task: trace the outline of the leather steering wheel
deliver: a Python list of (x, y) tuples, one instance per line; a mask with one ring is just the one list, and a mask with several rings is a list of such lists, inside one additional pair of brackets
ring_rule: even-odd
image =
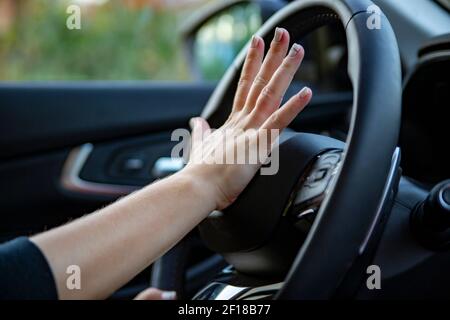
[[(262, 276), (283, 276), (284, 282), (276, 297), (282, 299), (324, 299), (340, 296), (353, 296), (357, 290), (365, 273), (365, 265), (373, 256), (385, 218), (390, 210), (388, 198), (392, 190), (393, 171), (398, 163), (396, 148), (400, 124), (401, 102), (401, 67), (398, 48), (394, 33), (386, 17), (381, 13), (369, 12), (374, 4), (368, 0), (303, 0), (291, 3), (278, 12), (263, 25), (257, 34), (267, 42), (273, 35), (275, 27), (285, 27), (291, 34), (293, 39), (302, 37), (313, 30), (330, 23), (341, 23), (346, 32), (348, 53), (348, 74), (353, 86), (353, 105), (350, 129), (346, 144), (327, 137), (307, 134), (291, 134), (279, 145), (280, 171), (274, 176), (256, 176), (236, 202), (221, 214), (208, 217), (199, 227), (203, 239), (208, 247), (221, 254), (240, 272)], [(331, 153), (336, 160), (330, 168), (325, 166), (330, 177), (320, 195), (320, 205), (308, 233), (300, 236), (290, 213), (293, 209), (293, 203), (305, 189), (312, 174), (323, 169)], [(245, 47), (217, 87), (204, 110), (202, 116), (207, 118), (212, 127), (219, 127), (227, 118), (245, 57)], [(179, 289), (179, 285), (165, 279), (163, 275), (177, 269), (177, 259), (166, 260), (173, 252), (157, 261), (152, 284), (167, 289)], [(368, 23), (376, 13), (380, 28), (369, 28)]]

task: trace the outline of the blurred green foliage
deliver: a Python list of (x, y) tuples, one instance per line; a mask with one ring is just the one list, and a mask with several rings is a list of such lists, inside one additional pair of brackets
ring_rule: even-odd
[(182, 44), (177, 31), (178, 24), (184, 12), (152, 10), (149, 6), (137, 10), (129, 8), (120, 0), (112, 0), (100, 6), (82, 8), (82, 30), (68, 30), (66, 24), (68, 2), (49, 0), (23, 0), (12, 25), (4, 32), (0, 34), (0, 80), (83, 80), (90, 79), (113, 80), (143, 79), (162, 80), (189, 80), (188, 67), (182, 53)]

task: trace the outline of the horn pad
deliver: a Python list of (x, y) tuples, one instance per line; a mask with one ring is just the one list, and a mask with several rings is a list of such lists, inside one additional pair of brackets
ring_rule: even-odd
[(285, 274), (289, 268), (298, 250), (306, 235), (298, 230), (286, 214), (289, 209), (293, 194), (301, 178), (315, 162), (318, 156), (329, 150), (342, 149), (346, 146), (343, 142), (323, 136), (304, 133), (295, 133), (288, 135), (283, 135), (277, 148), (279, 156), (278, 172), (273, 175), (261, 175), (259, 171), (236, 201), (232, 205), (221, 212), (215, 212), (202, 222), (199, 226), (200, 233), (206, 245), (212, 250), (222, 254), (229, 263), (242, 272), (267, 276), (272, 276)]

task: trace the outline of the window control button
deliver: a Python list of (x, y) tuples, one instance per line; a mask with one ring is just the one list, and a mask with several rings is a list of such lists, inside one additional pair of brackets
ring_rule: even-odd
[(145, 164), (143, 159), (134, 157), (130, 158), (128, 158), (124, 160), (122, 166), (122, 170), (123, 172), (134, 173), (138, 172), (142, 170), (143, 170)]

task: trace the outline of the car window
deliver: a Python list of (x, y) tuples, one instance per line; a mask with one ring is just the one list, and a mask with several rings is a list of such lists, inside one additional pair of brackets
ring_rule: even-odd
[[(257, 4), (244, 2), (231, 7), (212, 17), (196, 32), (192, 48), (192, 60), (187, 55), (181, 36), (183, 23), (206, 6), (217, 1), (197, 0), (181, 0), (173, 1), (149, 0), (0, 0), (0, 80), (28, 81), (65, 80), (172, 80), (176, 81), (219, 80), (250, 37), (262, 24), (261, 12)], [(346, 54), (344, 32), (335, 26), (316, 31), (304, 39), (293, 39), (305, 45), (307, 52), (302, 69), (294, 79), (309, 83), (322, 91), (333, 91), (348, 88), (345, 66)], [(80, 13), (77, 21), (77, 7)]]
[(211, 18), (196, 32), (193, 45), (193, 54), (195, 62), (202, 79), (211, 80), (219, 80), (226, 71), (240, 51), (262, 24), (261, 12), (259, 6), (253, 3), (240, 3)]
[[(183, 20), (207, 1), (112, 0), (0, 0), (0, 80), (157, 80), (168, 80), (187, 81), (191, 79), (188, 66), (182, 50), (182, 42), (177, 28)], [(80, 8), (79, 23), (77, 26), (77, 8)]]

